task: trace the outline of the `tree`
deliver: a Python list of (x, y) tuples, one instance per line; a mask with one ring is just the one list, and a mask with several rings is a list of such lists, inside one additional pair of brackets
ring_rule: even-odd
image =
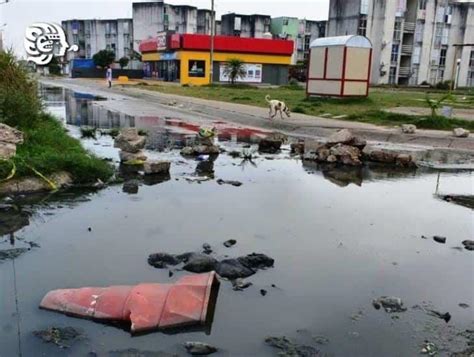
[(437, 111), (442, 105), (446, 100), (452, 100), (453, 98), (451, 94), (449, 93), (445, 95), (444, 95), (437, 100), (431, 99), (427, 93), (425, 98), (426, 102), (430, 108), (431, 110), (431, 114), (432, 118), (437, 116)]
[(61, 68), (59, 64), (59, 62), (56, 56), (53, 56), (48, 66), (49, 72), (50, 74), (55, 75), (60, 75), (61, 73)]
[(108, 66), (114, 62), (115, 58), (115, 54), (113, 51), (109, 50), (102, 50), (93, 55), (93, 60), (95, 65), (104, 68)]
[(223, 74), (226, 76), (228, 76), (231, 83), (233, 85), (238, 78), (244, 78), (246, 75), (245, 65), (243, 61), (237, 58), (231, 58), (233, 59), (229, 59), (225, 66)]
[(122, 69), (126, 67), (127, 67), (127, 66), (129, 62), (129, 58), (125, 57), (123, 57), (119, 59), (119, 64), (121, 68)]

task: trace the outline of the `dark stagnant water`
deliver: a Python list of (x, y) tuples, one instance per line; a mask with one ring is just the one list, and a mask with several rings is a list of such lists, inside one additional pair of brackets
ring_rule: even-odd
[[(137, 194), (126, 194), (118, 184), (94, 193), (67, 193), (18, 201), (18, 211), (0, 211), (0, 219), (10, 223), (0, 226), (0, 249), (28, 246), (30, 240), (39, 245), (16, 259), (0, 262), (0, 357), (18, 356), (20, 348), (23, 356), (86, 356), (90, 351), (105, 357), (111, 351), (132, 348), (186, 355), (181, 343), (191, 340), (208, 342), (219, 347), (221, 356), (272, 356), (278, 352), (263, 343), (266, 336), (284, 336), (320, 349), (322, 356), (411, 356), (419, 354), (423, 341), (428, 340), (449, 350), (464, 349), (466, 341), (455, 334), (473, 326), (474, 286), (474, 253), (459, 248), (461, 241), (474, 237), (473, 210), (437, 199), (435, 192), (473, 194), (473, 178), (471, 172), (400, 171), (377, 167), (349, 170), (308, 166), (290, 155), (287, 146), (280, 154), (260, 156), (251, 164), (222, 153), (214, 162), (201, 162), (182, 158), (176, 148), (193, 138), (196, 128), (175, 118), (134, 117), (108, 111), (86, 96), (55, 88), (43, 88), (42, 93), (49, 110), (66, 122), (72, 135), (78, 135), (77, 124), (105, 128), (131, 126), (148, 129), (148, 155), (172, 161), (171, 178), (160, 183), (141, 183)], [(170, 278), (167, 270), (159, 270), (147, 265), (148, 254), (161, 251), (175, 253), (199, 250), (204, 241), (211, 244), (218, 257), (244, 255), (253, 252), (265, 253), (275, 259), (275, 266), (248, 278), (254, 285), (242, 292), (233, 291), (230, 282), (222, 281), (211, 331), (182, 331), (173, 335), (157, 332), (136, 338), (121, 329), (38, 309), (41, 298), (50, 290), (58, 288), (175, 281), (186, 272), (177, 272)], [(81, 329), (86, 337), (65, 351), (41, 342), (32, 332), (50, 326), (70, 326)], [(220, 128), (219, 144), (229, 151), (254, 142), (264, 133), (217, 122)], [(371, 300), (384, 295), (400, 296), (409, 310), (395, 317), (372, 307)], [(103, 136), (96, 140), (84, 140), (84, 144), (99, 155), (117, 160), (111, 137)], [(453, 319), (448, 323), (411, 307), (424, 302), (443, 312), (450, 312)], [(241, 188), (216, 184), (217, 178), (243, 181)], [(204, 183), (189, 182), (183, 177), (208, 174), (212, 179)], [(439, 244), (430, 239), (434, 235), (447, 236), (447, 244)], [(221, 242), (231, 238), (239, 241), (233, 248), (225, 248)], [(327, 336), (329, 343), (318, 346), (313, 336)], [(470, 308), (462, 309), (458, 303), (470, 304)], [(269, 291), (265, 297), (260, 294), (260, 288)]]

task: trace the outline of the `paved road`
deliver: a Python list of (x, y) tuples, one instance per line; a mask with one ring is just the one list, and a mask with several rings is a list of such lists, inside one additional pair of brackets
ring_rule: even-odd
[(342, 128), (349, 128), (356, 134), (362, 136), (372, 144), (401, 147), (410, 150), (423, 150), (435, 148), (456, 151), (467, 151), (474, 156), (474, 138), (472, 134), (469, 138), (456, 138), (446, 131), (420, 130), (414, 135), (401, 134), (400, 129), (382, 127), (369, 124), (317, 117), (301, 114), (293, 113), (291, 118), (268, 120), (268, 109), (246, 105), (221, 102), (161, 93), (131, 86), (115, 86), (110, 89), (106, 88), (105, 81), (101, 80), (60, 78), (62, 79), (40, 79), (45, 84), (60, 86), (74, 90), (102, 96), (110, 100), (102, 102), (103, 106), (109, 109), (120, 111), (133, 116), (156, 116), (171, 117), (206, 125), (217, 119), (252, 127), (281, 131), (287, 134), (304, 138), (322, 139)]

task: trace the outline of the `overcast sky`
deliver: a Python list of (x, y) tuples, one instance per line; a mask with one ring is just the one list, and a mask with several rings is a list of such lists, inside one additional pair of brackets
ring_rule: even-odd
[[(23, 39), (26, 26), (35, 22), (60, 22), (64, 20), (75, 18), (99, 18), (97, 19), (132, 17), (132, 2), (141, 2), (130, 0), (79, 0), (9, 0), (7, 4), (0, 4), (0, 31), (3, 31), (4, 44), (8, 47), (12, 46), (18, 55), (24, 56)], [(328, 18), (328, 12), (329, 0), (215, 0), (215, 5), (217, 16), (230, 12), (236, 12), (246, 14), (258, 13), (271, 15), (272, 17), (281, 16), (287, 16), (319, 20)], [(166, 3), (175, 4), (186, 4), (196, 6), (200, 8), (210, 8), (210, 0), (165, 0)], [(0, 0), (1, 3), (6, 0)]]

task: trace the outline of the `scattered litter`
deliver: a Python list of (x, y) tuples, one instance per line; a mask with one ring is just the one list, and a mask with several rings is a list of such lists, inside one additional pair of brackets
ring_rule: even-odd
[(470, 307), (471, 306), (465, 303), (459, 303), (458, 306), (464, 309), (466, 309)]
[(199, 183), (211, 180), (211, 178), (206, 176), (185, 176), (183, 177), (186, 181), (191, 182), (197, 182)]
[(134, 286), (114, 286), (103, 288), (90, 287), (75, 289), (63, 289), (51, 291), (41, 301), (40, 308), (51, 310), (74, 316), (106, 321), (122, 321), (131, 322), (131, 333), (144, 332), (159, 329), (174, 328), (187, 325), (198, 324), (204, 324), (209, 321), (214, 309), (209, 307), (210, 297), (213, 291), (217, 292), (219, 283), (214, 272), (202, 274), (185, 276), (181, 278), (174, 284), (145, 283)]
[(446, 243), (446, 237), (437, 236), (433, 236), (433, 240), (439, 243), (444, 244)]
[(232, 280), (233, 291), (241, 291), (251, 286), (252, 286), (252, 284), (251, 282), (247, 282), (240, 278), (236, 278), (238, 279)]
[(451, 316), (449, 312), (443, 313), (441, 313), (435, 310), (427, 310), (427, 313), (431, 315), (439, 318), (444, 320), (447, 323), (451, 320)]
[(241, 186), (242, 184), (242, 182), (233, 180), (228, 180), (218, 179), (217, 182), (220, 185), (226, 184), (231, 185), (237, 187)]
[(423, 354), (428, 354), (426, 355), (432, 356), (436, 355), (438, 352), (438, 350), (435, 344), (427, 341), (425, 341), (420, 352)]
[(260, 292), (260, 293), (262, 296), (266, 296), (267, 292), (265, 289), (261, 289)]

